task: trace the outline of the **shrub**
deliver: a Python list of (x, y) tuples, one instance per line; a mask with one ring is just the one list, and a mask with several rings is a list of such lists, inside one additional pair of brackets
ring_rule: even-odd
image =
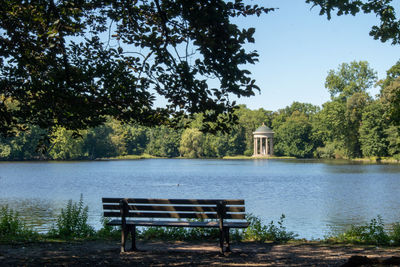
[(400, 244), (400, 223), (395, 223), (394, 225), (393, 223), (392, 229), (389, 233), (390, 241), (391, 245), (399, 246)]
[(286, 228), (283, 224), (285, 217), (283, 213), (280, 218), (276, 226), (272, 220), (268, 225), (263, 225), (260, 218), (259, 218), (251, 214), (247, 216), (248, 223), (250, 223), (249, 227), (244, 230), (242, 234), (243, 240), (255, 241), (260, 242), (270, 241), (277, 242), (286, 242), (294, 239), (298, 236), (292, 232), (286, 230)]
[(20, 218), (17, 212), (11, 209), (7, 206), (3, 206), (0, 210), (0, 241), (33, 241), (39, 239), (39, 234), (32, 229), (26, 226), (24, 222)]
[(49, 231), (49, 236), (59, 237), (64, 238), (85, 238), (94, 236), (95, 233), (94, 228), (87, 223), (88, 215), (88, 206), (84, 207), (83, 200), (82, 194), (78, 203), (73, 202), (72, 200), (69, 200), (65, 209), (61, 209), (61, 212), (57, 219), (55, 226)]
[[(342, 233), (337, 236), (329, 237), (327, 241), (331, 241), (343, 243), (366, 244), (375, 245), (389, 245), (391, 237), (389, 235), (385, 230), (383, 221), (382, 217), (378, 215), (377, 218), (372, 219), (370, 223), (365, 225), (360, 226), (356, 226), (352, 225), (350, 229)], [(400, 234), (400, 227), (398, 230)]]
[(326, 158), (328, 159), (335, 158), (335, 148), (334, 144), (330, 143), (329, 143), (324, 147), (318, 147), (314, 152), (314, 157), (321, 158)]
[(121, 233), (119, 229), (116, 228), (118, 227), (107, 225), (107, 223), (111, 220), (108, 218), (101, 217), (102, 228), (100, 229), (96, 232), (96, 236), (101, 239), (117, 239), (121, 237)]
[[(219, 230), (214, 228), (189, 228), (167, 227), (148, 227), (138, 231), (138, 237), (147, 240), (155, 239), (166, 240), (188, 240), (186, 241), (195, 240), (214, 240), (219, 238)], [(203, 221), (199, 219), (189, 220), (192, 221)]]

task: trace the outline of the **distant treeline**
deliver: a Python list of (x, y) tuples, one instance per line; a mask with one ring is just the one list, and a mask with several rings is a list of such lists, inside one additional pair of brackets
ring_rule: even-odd
[[(274, 150), (276, 156), (290, 156), (302, 158), (316, 157), (323, 158), (393, 157), (400, 160), (400, 129), (399, 125), (400, 95), (400, 61), (388, 71), (385, 79), (377, 82), (376, 74), (365, 61), (340, 64), (339, 69), (329, 71), (325, 85), (331, 96), (331, 100), (325, 103), (321, 107), (306, 103), (295, 102), (285, 108), (274, 112), (261, 109), (251, 110), (242, 104), (236, 111), (238, 124), (232, 126), (230, 133), (219, 132), (215, 134), (201, 132), (202, 124), (202, 115), (198, 114), (187, 129), (175, 130), (162, 126), (149, 128), (145, 126), (122, 124), (112, 118), (102, 126), (79, 132), (80, 137), (75, 137), (72, 132), (62, 128), (46, 131), (36, 126), (32, 126), (26, 131), (20, 131), (15, 137), (5, 138), (0, 136), (0, 160), (26, 160), (43, 158), (58, 160), (91, 159), (129, 155), (140, 155), (144, 153), (161, 157), (220, 157), (238, 155), (245, 155), (249, 156), (253, 154), (253, 131), (263, 123), (275, 131)], [(381, 90), (378, 96), (373, 97), (366, 91), (374, 85), (380, 86)], [(43, 136), (48, 136), (49, 144), (42, 146)], [(46, 146), (46, 151), (40, 148)]]

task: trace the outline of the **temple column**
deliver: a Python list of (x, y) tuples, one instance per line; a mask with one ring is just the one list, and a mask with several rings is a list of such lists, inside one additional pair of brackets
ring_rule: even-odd
[(264, 145), (265, 149), (264, 147), (265, 151), (264, 149), (264, 154), (265, 156), (268, 152), (268, 148), (267, 139), (266, 138), (262, 138), (264, 139), (265, 147)]
[(253, 138), (253, 155), (256, 155), (256, 140), (257, 139)]
[(258, 153), (258, 138), (254, 138), (255, 146), (255, 154), (257, 157)]
[(273, 147), (273, 137), (271, 137), (271, 156), (272, 156), (274, 152)]

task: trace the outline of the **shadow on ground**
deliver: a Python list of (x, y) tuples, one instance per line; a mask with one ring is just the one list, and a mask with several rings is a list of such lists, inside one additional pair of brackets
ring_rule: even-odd
[[(232, 244), (232, 253), (227, 253), (223, 256), (219, 255), (217, 243), (159, 242), (138, 243), (139, 252), (133, 252), (119, 253), (119, 243), (112, 241), (87, 241), (85, 242), (63, 243), (38, 243), (19, 245), (0, 245), (0, 258), (1, 266), (80, 266), (84, 265), (93, 266), (98, 265), (127, 266), (222, 266), (340, 266), (347, 263), (351, 256), (363, 256), (376, 259), (384, 259), (400, 255), (400, 248), (383, 248), (356, 246), (324, 245), (317, 243), (285, 244), (272, 244), (242, 243)], [(375, 265), (383, 260), (375, 261)]]

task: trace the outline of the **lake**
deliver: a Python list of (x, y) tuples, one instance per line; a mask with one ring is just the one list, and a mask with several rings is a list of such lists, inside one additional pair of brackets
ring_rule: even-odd
[(243, 160), (148, 159), (142, 160), (59, 162), (0, 162), (0, 205), (7, 205), (18, 211), (29, 224), (44, 232), (53, 223), (54, 219), (70, 198), (77, 202), (83, 193), (84, 202), (89, 206), (90, 223), (99, 229), (102, 209), (101, 204), (101, 197), (187, 198), (243, 198), (246, 202), (246, 210), (262, 218), (265, 223), (279, 220), (281, 214), (286, 214), (285, 225), (289, 231), (293, 231), (303, 238), (322, 238), (331, 232), (341, 231), (351, 224), (360, 224), (368, 222), (380, 214), (386, 223), (400, 222), (400, 165), (378, 164), (358, 164), (345, 161), (295, 160)]

